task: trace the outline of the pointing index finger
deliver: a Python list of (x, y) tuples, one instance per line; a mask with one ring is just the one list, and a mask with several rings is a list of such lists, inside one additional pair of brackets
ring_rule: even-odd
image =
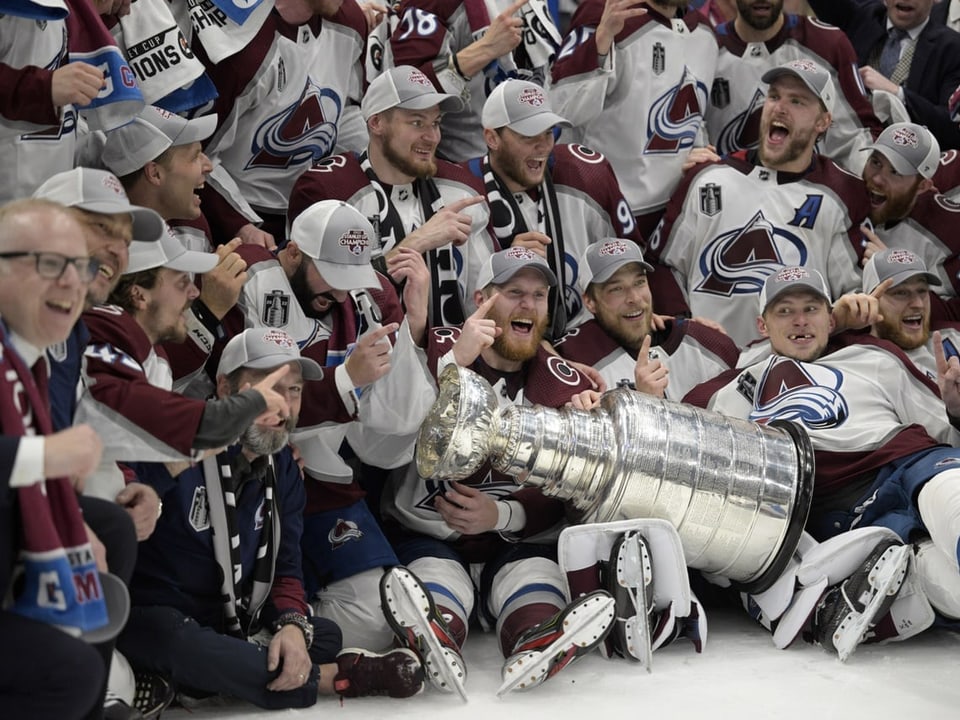
[(644, 336), (637, 358), (637, 365), (642, 367), (647, 365), (649, 362), (649, 355), (651, 344), (651, 338), (650, 333)]
[(513, 4), (506, 9), (502, 14), (505, 16), (511, 16), (515, 13), (520, 10), (520, 8), (527, 4), (528, 0), (517, 0)]
[(481, 195), (476, 195), (459, 199), (445, 206), (448, 209), (457, 213), (466, 208), (480, 203), (485, 201), (485, 198)]
[(480, 319), (485, 318), (487, 314), (493, 306), (499, 297), (499, 292), (495, 292), (480, 305), (474, 313), (472, 317)]

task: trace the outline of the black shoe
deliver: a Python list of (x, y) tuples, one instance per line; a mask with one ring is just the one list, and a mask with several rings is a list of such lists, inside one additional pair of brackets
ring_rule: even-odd
[(155, 720), (160, 718), (162, 712), (173, 702), (175, 695), (175, 690), (169, 682), (159, 675), (147, 672), (134, 672), (136, 687), (133, 705), (141, 713), (144, 720)]
[(125, 701), (115, 698), (108, 698), (103, 707), (103, 716), (104, 720), (145, 720), (143, 715), (137, 708), (129, 706)]
[(841, 661), (846, 660), (863, 640), (867, 632), (889, 609), (901, 589), (907, 572), (912, 550), (897, 539), (886, 539), (879, 543), (855, 573), (838, 585), (828, 590), (818, 604), (814, 612), (813, 629), (814, 642), (829, 650), (836, 651)]
[(355, 648), (349, 648), (341, 651), (336, 658), (339, 670), (334, 680), (334, 688), (341, 696), (350, 697), (385, 695), (395, 698), (406, 698), (417, 694), (424, 689), (424, 675), (421, 663), (415, 653), (406, 648), (398, 648), (383, 654), (378, 654)]

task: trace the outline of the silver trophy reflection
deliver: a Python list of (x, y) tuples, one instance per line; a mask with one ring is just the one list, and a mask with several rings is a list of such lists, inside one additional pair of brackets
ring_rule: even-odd
[(777, 421), (764, 426), (620, 388), (606, 393), (595, 411), (512, 406), (501, 409), (490, 385), (472, 371), (450, 364), (439, 375), (440, 394), (421, 428), (415, 457), (422, 477), (446, 480), (466, 479), (488, 459), (495, 469), (515, 477), (520, 485), (541, 487), (543, 494), (568, 501), (587, 522), (604, 522), (628, 518), (655, 517), (670, 521), (678, 530), (688, 566), (728, 578), (743, 591), (757, 593), (767, 589), (782, 572), (796, 548), (808, 514), (813, 487), (813, 453), (808, 437), (798, 424)]

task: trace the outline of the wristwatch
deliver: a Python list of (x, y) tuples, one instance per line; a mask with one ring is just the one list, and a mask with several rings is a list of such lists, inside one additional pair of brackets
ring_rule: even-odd
[(312, 646), (314, 635), (314, 627), (306, 615), (292, 611), (281, 614), (277, 619), (274, 625), (274, 633), (278, 632), (284, 625), (296, 625), (302, 632), (304, 637), (307, 650)]

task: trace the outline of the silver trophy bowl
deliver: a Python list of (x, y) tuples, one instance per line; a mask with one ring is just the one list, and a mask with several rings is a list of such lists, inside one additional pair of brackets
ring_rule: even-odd
[(600, 407), (590, 411), (509, 405), (501, 409), (490, 385), (475, 372), (450, 364), (439, 374), (440, 393), (419, 433), (416, 457), (420, 476), (440, 480), (465, 480), (488, 459), (496, 470), (515, 477), (520, 485), (540, 487), (544, 494), (567, 501), (586, 523), (648, 517), (665, 519), (677, 527), (688, 567), (728, 578), (743, 591), (757, 594), (768, 588), (782, 572), (796, 548), (808, 514), (813, 487), (813, 451), (806, 433), (797, 424), (779, 421), (762, 425), (663, 400), (622, 387), (603, 394)]

